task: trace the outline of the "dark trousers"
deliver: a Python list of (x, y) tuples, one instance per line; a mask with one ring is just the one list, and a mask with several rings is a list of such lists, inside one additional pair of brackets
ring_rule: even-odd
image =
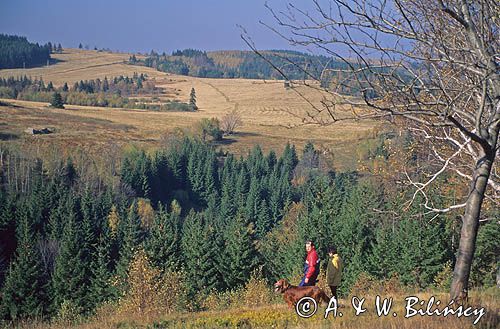
[(335, 298), (338, 302), (337, 290), (337, 286), (329, 286), (333, 297), (335, 297)]
[(316, 277), (311, 277), (308, 282), (309, 283), (305, 283), (305, 278), (304, 276), (301, 282), (300, 282), (298, 286), (300, 287), (305, 286), (315, 286), (317, 279), (316, 281)]

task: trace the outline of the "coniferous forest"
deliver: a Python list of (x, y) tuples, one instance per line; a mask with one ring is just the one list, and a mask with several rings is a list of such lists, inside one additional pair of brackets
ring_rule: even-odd
[[(346, 296), (360, 278), (367, 275), (378, 281), (396, 276), (401, 283), (418, 289), (445, 284), (449, 280), (450, 262), (456, 250), (457, 227), (444, 220), (437, 220), (415, 206), (403, 212), (403, 197), (398, 193), (388, 193), (372, 180), (355, 172), (335, 172), (322, 165), (321, 156), (310, 142), (299, 155), (293, 146), (287, 145), (281, 155), (271, 151), (265, 155), (257, 145), (245, 158), (220, 153), (208, 144), (192, 137), (173, 139), (167, 148), (148, 153), (137, 148), (125, 151), (120, 167), (112, 166), (100, 173), (74, 162), (71, 158), (50, 163), (35, 159), (13, 149), (2, 149), (0, 166), (0, 254), (1, 318), (5, 320), (28, 318), (54, 318), (69, 310), (75, 314), (89, 315), (106, 302), (120, 302), (142, 282), (149, 280), (154, 287), (159, 277), (166, 278), (165, 285), (181, 290), (183, 298), (177, 300), (177, 308), (194, 310), (203, 309), (203, 301), (210, 293), (229, 291), (245, 285), (252, 275), (260, 276), (270, 285), (280, 277), (293, 278), (302, 273), (303, 243), (306, 239), (314, 240), (324, 269), (327, 246), (335, 244), (345, 261), (345, 266), (341, 294)], [(499, 233), (495, 223), (485, 223), (479, 232), (477, 257), (473, 277), (474, 285), (488, 285), (493, 283), (496, 268), (490, 257), (495, 251), (494, 237)], [(144, 266), (153, 268), (155, 275), (148, 278)], [(440, 203), (437, 194), (434, 201)]]
[(50, 58), (50, 54), (52, 49), (52, 46), (48, 44), (41, 46), (37, 43), (30, 43), (26, 37), (14, 36), (4, 34), (0, 34), (0, 69), (13, 68), (33, 67), (34, 66), (45, 65)]
[(383, 0), (211, 1), (158, 1), (138, 5), (136, 1), (0, 1), (0, 98), (0, 328), (29, 329), (100, 328), (203, 329), (207, 328), (276, 329), (348, 328), (353, 329), (429, 329), (500, 328), (500, 1), (387, 1)]

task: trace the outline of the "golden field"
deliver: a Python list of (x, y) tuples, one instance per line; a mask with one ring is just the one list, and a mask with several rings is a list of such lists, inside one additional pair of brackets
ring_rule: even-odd
[[(94, 317), (79, 323), (63, 322), (44, 323), (40, 322), (21, 323), (17, 324), (17, 328), (44, 329), (80, 328), (85, 329), (112, 328), (197, 328), (280, 328), (284, 329), (315, 328), (325, 328), (373, 329), (377, 328), (408, 329), (412, 328), (435, 329), (439, 328), (454, 329), (477, 328), (489, 329), (498, 328), (500, 317), (498, 306), (498, 296), (494, 290), (472, 291), (469, 305), (474, 309), (480, 309), (484, 307), (484, 313), (475, 326), (473, 322), (479, 317), (474, 315), (460, 317), (451, 315), (446, 317), (440, 316), (416, 315), (406, 318), (405, 299), (409, 296), (415, 296), (426, 303), (422, 306), (414, 306), (415, 310), (426, 310), (428, 300), (434, 295), (435, 300), (445, 301), (448, 295), (444, 293), (427, 293), (408, 294), (394, 293), (380, 296), (383, 298), (393, 298), (393, 303), (388, 315), (379, 317), (376, 312), (375, 295), (359, 295), (359, 298), (365, 298), (363, 306), (367, 311), (357, 316), (350, 297), (340, 300), (336, 318), (333, 311), (329, 313), (325, 320), (326, 304), (320, 305), (315, 315), (309, 318), (301, 318), (285, 304), (281, 303), (278, 298), (275, 303), (252, 306), (230, 306), (226, 309), (197, 312), (179, 312), (153, 315), (129, 314), (123, 314), (119, 315), (112, 312), (100, 312)], [(431, 310), (436, 310), (435, 303)]]
[[(55, 86), (61, 86), (65, 81), (71, 87), (75, 81), (125, 75), (132, 76), (134, 72), (147, 74), (148, 78), (153, 80), (156, 86), (164, 88), (165, 93), (159, 95), (161, 99), (174, 99), (187, 102), (191, 88), (196, 89), (198, 112), (157, 112), (153, 111), (65, 105), (66, 110), (50, 109), (47, 104), (14, 100), (3, 100), (8, 106), (0, 106), (0, 140), (12, 140), (37, 145), (56, 145), (65, 149), (83, 148), (99, 153), (111, 144), (122, 145), (131, 143), (146, 147), (158, 147), (162, 142), (162, 138), (178, 128), (187, 129), (193, 128), (202, 118), (221, 117), (236, 108), (241, 115), (243, 124), (233, 136), (226, 137), (220, 146), (225, 150), (243, 155), (257, 143), (266, 151), (273, 149), (279, 152), (287, 142), (295, 144), (299, 150), (310, 140), (321, 149), (333, 155), (335, 166), (341, 168), (354, 168), (357, 162), (356, 145), (365, 138), (373, 138), (378, 130), (374, 122), (343, 122), (327, 126), (301, 125), (301, 118), (312, 110), (309, 102), (319, 107), (324, 95), (313, 89), (301, 86), (291, 89), (284, 89), (283, 81), (239, 79), (211, 79), (171, 75), (143, 66), (135, 66), (124, 64), (131, 54), (112, 53), (84, 50), (67, 49), (61, 54), (52, 54), (59, 62), (47, 67), (0, 70), (0, 77), (25, 75), (53, 82)], [(30, 136), (22, 132), (29, 127), (37, 128), (46, 127), (55, 128), (55, 134)]]

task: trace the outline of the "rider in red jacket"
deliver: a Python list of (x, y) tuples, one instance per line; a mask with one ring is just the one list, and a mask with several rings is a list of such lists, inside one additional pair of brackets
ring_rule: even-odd
[(317, 278), (319, 274), (319, 258), (317, 254), (316, 250), (312, 242), (313, 241), (306, 241), (306, 248), (307, 254), (304, 269), (304, 276), (299, 286), (315, 286)]

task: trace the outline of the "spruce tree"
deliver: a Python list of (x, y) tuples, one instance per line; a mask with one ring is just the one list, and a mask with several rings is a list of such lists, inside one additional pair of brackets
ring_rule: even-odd
[(91, 280), (88, 294), (88, 298), (92, 308), (95, 308), (101, 304), (110, 300), (117, 296), (117, 292), (111, 281), (112, 267), (111, 250), (113, 239), (110, 230), (108, 229), (101, 232), (96, 249), (96, 256), (92, 262), (91, 267)]
[(19, 213), (18, 240), (18, 245), (15, 258), (9, 268), (1, 294), (0, 313), (10, 319), (32, 318), (44, 316), (47, 306), (47, 279), (44, 272), (40, 254), (37, 245), (37, 238), (33, 230), (32, 220), (26, 210), (20, 209)]
[(198, 108), (196, 104), (196, 93), (194, 88), (192, 88), (190, 94), (190, 95), (189, 103), (191, 110), (195, 111), (199, 109)]
[(259, 206), (261, 199), (261, 185), (258, 178), (252, 176), (250, 187), (247, 197), (246, 205), (245, 210), (245, 217), (251, 222), (255, 222), (259, 208)]
[(264, 237), (267, 232), (271, 229), (271, 220), (269, 212), (269, 208), (265, 199), (262, 199), (259, 206), (256, 221), (255, 227), (255, 231), (256, 237), (260, 239)]
[[(498, 239), (500, 236), (500, 226), (499, 221), (491, 220), (483, 223), (482, 224), (479, 229), (477, 239), (477, 245), (475, 255), (475, 260), (472, 269), (471, 278), (476, 285), (494, 286), (498, 281), (498, 266), (500, 259), (500, 253)], [(500, 218), (500, 210), (496, 210), (493, 214), (492, 218)]]
[[(384, 223), (380, 222), (375, 230), (375, 238), (371, 245), (371, 251), (367, 259), (368, 272), (375, 277), (379, 279), (384, 279), (389, 278), (398, 271), (398, 264), (400, 260), (401, 254), (400, 246), (395, 238), (397, 232), (391, 223)], [(398, 224), (394, 223), (392, 224), (396, 225)]]
[(217, 171), (217, 162), (215, 154), (211, 151), (207, 156), (205, 161), (204, 172), (204, 187), (201, 193), (201, 195), (205, 202), (208, 202), (209, 197), (218, 190)]
[[(262, 262), (262, 266), (263, 273), (270, 283), (274, 283), (279, 279), (285, 277), (289, 278), (296, 277), (302, 273), (303, 269), (304, 245), (304, 241), (302, 237), (299, 233), (297, 222), (297, 214), (302, 211), (302, 205), (296, 205), (296, 208), (288, 213), (281, 222), (276, 225), (259, 243), (260, 262)], [(292, 282), (293, 285), (299, 282)]]
[(180, 244), (181, 239), (180, 224), (180, 208), (176, 207), (171, 213), (167, 213), (161, 205), (155, 216), (153, 224), (151, 228), (149, 237), (146, 242), (146, 246), (145, 250), (153, 264), (164, 272), (179, 270), (178, 267), (181, 263)]
[(120, 282), (118, 286), (119, 293), (123, 293), (127, 288), (126, 284), (127, 272), (130, 262), (136, 250), (141, 244), (143, 240), (143, 231), (142, 233), (140, 218), (138, 214), (138, 209), (137, 202), (134, 200), (132, 204), (129, 208), (125, 220), (119, 222), (119, 259), (117, 263), (116, 270)]
[(345, 265), (343, 275), (343, 283), (341, 287), (341, 292), (346, 293), (356, 281), (360, 273), (367, 270), (366, 258), (368, 257), (369, 249), (373, 237), (372, 228), (377, 220), (377, 216), (373, 209), (379, 209), (381, 204), (381, 191), (376, 191), (371, 184), (364, 183), (358, 185), (350, 191), (344, 204), (343, 204), (338, 217), (334, 220), (334, 234), (333, 241), (345, 261)]
[(207, 292), (218, 287), (221, 283), (218, 274), (217, 265), (216, 261), (220, 253), (215, 243), (216, 239), (216, 235), (213, 227), (206, 222), (202, 213), (198, 213), (190, 212), (184, 221), (181, 244), (189, 291), (193, 296), (201, 292)]
[(52, 107), (60, 109), (64, 109), (64, 103), (61, 94), (58, 92), (54, 92), (52, 96), (50, 104), (51, 106)]
[(222, 190), (222, 194), (220, 204), (220, 210), (219, 215), (221, 223), (227, 223), (234, 215), (236, 211), (236, 206), (234, 202), (235, 198), (232, 178), (227, 174), (223, 177)]
[(224, 272), (223, 279), (227, 287), (238, 287), (244, 285), (248, 280), (252, 271), (255, 267), (256, 263), (256, 253), (254, 237), (253, 223), (247, 224), (242, 215), (238, 214), (235, 219), (231, 221), (225, 232), (226, 244), (224, 251), (226, 263), (226, 267)]
[(57, 312), (63, 303), (68, 303), (79, 312), (89, 311), (86, 296), (88, 289), (88, 279), (87, 277), (89, 264), (84, 264), (83, 257), (81, 229), (74, 213), (71, 213), (66, 219), (60, 243), (60, 249), (55, 261), (54, 272), (52, 278), (52, 303), (53, 311)]
[(398, 273), (402, 283), (408, 285), (416, 285), (420, 288), (426, 287), (432, 283), (435, 276), (442, 268), (444, 261), (445, 249), (442, 240), (445, 236), (443, 222), (430, 225), (425, 217), (417, 218), (412, 218), (408, 217), (399, 222), (399, 228), (395, 238), (396, 242), (400, 247), (399, 261), (393, 271)]

